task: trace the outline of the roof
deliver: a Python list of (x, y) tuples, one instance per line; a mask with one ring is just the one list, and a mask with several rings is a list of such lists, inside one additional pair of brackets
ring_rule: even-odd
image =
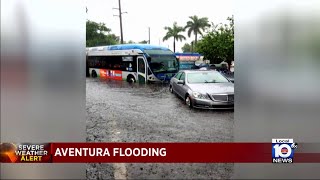
[(203, 56), (201, 54), (197, 53), (175, 53), (176, 56)]
[(120, 56), (137, 55), (141, 55), (143, 52), (139, 49), (133, 49), (129, 50), (98, 50), (88, 51), (87, 54), (89, 56)]
[(165, 47), (155, 45), (145, 44), (124, 44), (120, 45), (115, 45), (105, 46), (104, 48), (107, 50), (122, 50), (135, 49), (139, 49), (143, 51), (146, 50), (166, 50), (170, 51), (170, 49)]

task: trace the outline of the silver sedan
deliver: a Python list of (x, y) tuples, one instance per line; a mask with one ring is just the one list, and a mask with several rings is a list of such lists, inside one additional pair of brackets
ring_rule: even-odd
[(183, 98), (185, 102), (190, 108), (217, 109), (234, 109), (234, 84), (217, 71), (209, 70), (181, 70), (170, 80), (170, 84), (169, 88), (170, 92), (174, 93)]

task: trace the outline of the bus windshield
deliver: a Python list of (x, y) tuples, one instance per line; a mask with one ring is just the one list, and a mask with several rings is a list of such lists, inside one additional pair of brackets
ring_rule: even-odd
[(151, 50), (154, 51), (151, 53), (158, 53), (156, 54), (152, 54), (147, 52), (151, 58), (151, 60), (149, 63), (151, 69), (154, 73), (165, 72), (176, 72), (178, 69), (178, 62), (176, 58), (172, 52), (170, 51), (164, 51), (154, 52), (156, 50)]

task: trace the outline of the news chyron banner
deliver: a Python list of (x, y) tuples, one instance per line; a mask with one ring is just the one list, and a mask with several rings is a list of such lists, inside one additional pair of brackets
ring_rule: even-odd
[(298, 143), (294, 142), (293, 139), (278, 138), (266, 143), (260, 143), (256, 142), (248, 143), (110, 143), (26, 143), (0, 143), (1, 163), (320, 163), (320, 148), (320, 144)]

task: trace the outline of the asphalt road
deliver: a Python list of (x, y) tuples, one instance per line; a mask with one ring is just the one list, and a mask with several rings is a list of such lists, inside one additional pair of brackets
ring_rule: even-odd
[[(185, 105), (183, 101), (168, 91), (168, 85), (160, 84), (132, 84), (122, 81), (103, 80), (90, 78), (86, 78), (86, 101), (87, 123), (87, 141), (90, 142), (228, 142), (233, 141), (233, 131), (234, 115), (233, 111), (222, 111), (190, 109)], [(121, 179), (125, 178), (132, 179), (182, 179), (221, 179), (226, 179), (231, 178), (233, 171), (233, 164), (229, 164), (221, 163), (217, 164), (185, 163), (122, 163), (118, 164), (106, 163), (99, 163), (95, 164), (87, 164), (87, 179)]]

